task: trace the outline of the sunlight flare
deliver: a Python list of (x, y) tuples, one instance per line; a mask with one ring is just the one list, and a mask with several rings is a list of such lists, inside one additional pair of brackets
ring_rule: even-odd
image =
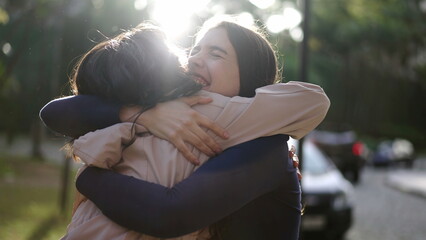
[(146, 0), (135, 0), (134, 3), (134, 8), (137, 10), (142, 10), (146, 8), (148, 4), (148, 1)]
[(267, 20), (266, 24), (269, 31), (273, 33), (278, 33), (284, 30), (289, 30), (295, 28), (300, 24), (302, 20), (302, 16), (300, 12), (296, 9), (291, 7), (285, 7), (282, 14), (271, 15)]
[(166, 32), (170, 38), (177, 38), (186, 31), (190, 25), (191, 17), (196, 13), (205, 9), (210, 0), (184, 0), (180, 1), (170, 0), (159, 0), (154, 2), (154, 6), (151, 15), (152, 19), (158, 22), (158, 23)]
[(271, 7), (275, 2), (275, 0), (249, 0), (250, 2), (251, 3), (257, 7), (261, 9), (265, 9)]
[(10, 56), (12, 52), (12, 47), (10, 43), (6, 42), (7, 43), (4, 43), (2, 47), (2, 51), (6, 56)]

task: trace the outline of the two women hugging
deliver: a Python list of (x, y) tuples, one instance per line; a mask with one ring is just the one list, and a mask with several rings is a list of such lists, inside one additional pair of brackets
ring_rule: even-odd
[[(71, 82), (75, 96), (51, 101), (41, 111), (40, 116), (50, 129), (74, 137), (73, 154), (84, 163), (77, 181), (78, 190), (85, 196), (76, 200), (76, 208), (64, 239), (157, 239), (154, 237), (180, 237), (178, 239), (271, 239), (297, 239), (300, 223), (300, 187), (297, 170), (288, 156), (286, 141), (289, 136), (300, 139), (316, 127), (324, 119), (330, 104), (325, 92), (317, 85), (299, 82), (278, 83), (279, 75), (275, 53), (270, 44), (262, 34), (231, 21), (214, 19), (206, 22), (197, 37), (186, 63), (159, 28), (145, 23), (98, 44), (86, 53), (77, 64)], [(242, 215), (246, 220), (240, 222)], [(255, 222), (264, 219), (263, 223)]]

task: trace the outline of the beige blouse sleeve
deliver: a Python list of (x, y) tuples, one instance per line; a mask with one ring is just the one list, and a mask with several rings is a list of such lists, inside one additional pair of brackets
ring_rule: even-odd
[(74, 141), (73, 146), (73, 153), (85, 163), (90, 166), (94, 166), (107, 169), (111, 168), (119, 162), (122, 156), (122, 152), (123, 146), (131, 141), (133, 136), (132, 132), (132, 123), (120, 123), (113, 126), (87, 133)]
[(330, 101), (321, 87), (313, 84), (298, 82), (285, 83), (275, 84), (263, 87), (256, 90), (256, 96), (252, 98), (235, 97), (231, 99), (215, 121), (229, 132), (230, 139), (226, 140), (216, 138), (217, 141), (225, 148), (263, 136), (268, 136), (278, 134), (287, 134), (296, 139), (300, 139), (319, 125), (326, 115), (330, 105)]

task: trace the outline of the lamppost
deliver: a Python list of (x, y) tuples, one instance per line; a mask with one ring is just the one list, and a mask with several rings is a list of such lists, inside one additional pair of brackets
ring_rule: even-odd
[(300, 63), (299, 72), (299, 80), (303, 82), (307, 82), (308, 72), (309, 48), (308, 44), (310, 36), (310, 28), (309, 30), (310, 24), (309, 25), (310, 19), (310, 0), (303, 0), (301, 1), (302, 5), (303, 16), (302, 25), (303, 35), (303, 39), (301, 43), (299, 62)]
[[(302, 0), (301, 2), (302, 6), (303, 18), (302, 22), (303, 40), (302, 39), (299, 55), (299, 80), (302, 82), (308, 82), (308, 74), (309, 52), (309, 48), (310, 28), (309, 30), (310, 24), (310, 0)], [(300, 160), (299, 165), (301, 170), (303, 167), (303, 137), (299, 142), (298, 151), (298, 155)]]

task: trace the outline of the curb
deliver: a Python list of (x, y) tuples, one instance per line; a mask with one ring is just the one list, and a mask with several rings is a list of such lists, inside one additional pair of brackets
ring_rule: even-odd
[(386, 184), (395, 189), (400, 191), (418, 196), (426, 199), (426, 172), (422, 171), (418, 172), (396, 171), (398, 172), (388, 173)]

